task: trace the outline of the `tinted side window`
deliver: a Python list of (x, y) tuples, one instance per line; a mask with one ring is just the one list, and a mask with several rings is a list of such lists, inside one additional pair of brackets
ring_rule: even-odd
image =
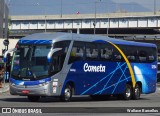
[(99, 44), (100, 48), (100, 59), (106, 61), (111, 61), (120, 62), (124, 61), (122, 55), (120, 53), (113, 45), (107, 43), (105, 44)]
[(98, 60), (98, 48), (97, 43), (86, 43), (85, 50), (86, 56), (86, 60)]
[(52, 55), (52, 60), (49, 67), (49, 71), (50, 75), (56, 74), (56, 73), (60, 72), (62, 68), (64, 63), (64, 59), (66, 54), (65, 55), (64, 51), (61, 50), (56, 52)]
[(147, 63), (150, 63), (156, 61), (157, 57), (156, 48), (148, 47), (143, 47), (139, 50), (141, 50), (139, 58), (140, 57), (145, 58)]
[(70, 43), (71, 42), (67, 40), (65, 41), (60, 41), (55, 43), (53, 47), (54, 48), (62, 48), (62, 51), (65, 53), (67, 53)]
[(82, 42), (74, 42), (70, 55), (69, 62), (69, 64), (74, 62), (77, 61), (85, 59), (84, 58), (84, 44), (86, 43)]
[[(113, 51), (114, 55), (113, 57), (113, 61), (121, 62), (125, 61), (124, 60), (121, 54), (120, 55), (120, 51), (119, 51), (114, 47)], [(122, 46), (116, 45), (123, 51), (124, 51)]]
[(139, 62), (147, 62), (147, 55), (148, 55), (146, 51), (146, 50), (143, 49), (145, 48), (142, 48), (139, 50), (138, 57)]
[(124, 45), (122, 46), (124, 53), (130, 62), (137, 62), (138, 52), (138, 51), (137, 47), (128, 45)]
[(109, 44), (99, 44), (100, 48), (100, 59), (106, 61), (110, 61), (113, 57), (113, 47)]
[(135, 62), (139, 63), (137, 62), (143, 63), (147, 63), (155, 61), (157, 57), (156, 54), (156, 48), (148, 47), (136, 46), (124, 45), (121, 47), (125, 49), (124, 52), (130, 62)]

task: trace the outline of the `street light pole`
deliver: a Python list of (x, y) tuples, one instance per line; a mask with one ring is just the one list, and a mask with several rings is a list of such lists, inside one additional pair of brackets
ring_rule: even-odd
[[(10, 1), (6, 0), (4, 0), (3, 9), (3, 22), (2, 20), (3, 24), (3, 28), (2, 26), (3, 30), (3, 38), (8, 41), (8, 35), (7, 37), (8, 33), (8, 24), (7, 26), (8, 22), (8, 19), (7, 8)], [(5, 49), (8, 50), (8, 45), (7, 46), (6, 44)]]
[(44, 29), (45, 33), (47, 29), (47, 23), (46, 19), (47, 17), (46, 12), (46, 8), (44, 6), (44, 12), (43, 10), (44, 14), (44, 21), (45, 25)]
[(107, 9), (108, 19), (107, 23), (108, 21), (107, 26), (107, 37), (109, 33), (109, 9), (107, 4)]
[[(5, 38), (5, 34), (6, 22), (6, 5), (5, 0), (3, 2), (2, 0), (3, 6), (2, 10), (3, 8), (3, 22), (2, 20), (3, 26), (2, 25), (3, 32), (3, 38), (5, 39), (4, 41), (7, 41), (7, 37), (6, 40)], [(7, 70), (6, 66), (7, 68), (6, 64), (5, 62), (5, 73), (3, 79), (3, 83), (5, 87), (5, 80), (7, 77)], [(9, 44), (5, 45), (5, 50), (8, 50), (8, 45)]]
[(97, 8), (96, 7), (97, 1), (95, 1), (95, 16), (93, 25), (94, 27), (94, 34), (96, 34), (96, 12)]
[(47, 26), (46, 21), (46, 17), (47, 17), (45, 13), (45, 33), (46, 31)]
[(6, 5), (5, 0), (4, 1), (3, 6), (2, 10), (3, 8), (3, 22), (2, 20), (3, 24), (3, 28), (2, 26), (3, 32), (3, 37), (5, 40), (5, 30), (6, 26), (5, 28), (6, 15), (5, 12), (6, 14)]
[[(46, 10), (45, 6), (42, 6), (42, 9), (43, 9), (42, 12), (42, 17), (44, 14), (44, 19), (42, 21), (44, 20), (44, 30), (46, 33), (47, 27), (47, 25), (46, 16), (47, 18), (46, 14)], [(42, 4), (37, 3), (32, 5), (35, 5), (33, 6), (41, 7), (40, 5)]]
[(156, 15), (156, 0), (154, 0), (154, 15)]
[(61, 12), (60, 16), (62, 19), (62, 0), (61, 1), (61, 6), (60, 4), (61, 8)]
[(95, 16), (93, 25), (94, 27), (94, 34), (96, 34), (96, 18), (97, 10), (97, 6), (96, 3), (97, 5), (98, 1), (102, 1), (100, 0), (96, 0), (95, 3), (95, 15), (94, 18)]
[(108, 15), (108, 20), (107, 31), (107, 37), (109, 33), (109, 17)]

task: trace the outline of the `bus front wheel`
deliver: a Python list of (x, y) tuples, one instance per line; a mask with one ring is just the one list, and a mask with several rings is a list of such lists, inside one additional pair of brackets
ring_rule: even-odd
[(35, 102), (39, 100), (40, 98), (40, 96), (28, 96), (28, 100), (32, 102)]
[(141, 86), (140, 88), (139, 84), (136, 84), (135, 88), (133, 90), (133, 99), (136, 100), (140, 99), (141, 91)]
[(126, 84), (126, 88), (124, 94), (123, 93), (123, 98), (126, 100), (130, 100), (132, 96), (132, 88), (130, 84)]
[(64, 93), (60, 98), (61, 100), (67, 102), (71, 100), (72, 96), (72, 87), (70, 85), (66, 85), (65, 90), (64, 88)]

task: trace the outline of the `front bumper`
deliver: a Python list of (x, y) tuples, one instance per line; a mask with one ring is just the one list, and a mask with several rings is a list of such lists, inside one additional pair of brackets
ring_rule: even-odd
[[(41, 85), (27, 86), (23, 86), (10, 84), (10, 94), (13, 95), (19, 95), (28, 96), (32, 95), (35, 96), (33, 95), (40, 96), (55, 96), (51, 93), (50, 84), (50, 83), (43, 85), (39, 86)], [(23, 91), (28, 91), (28, 93), (24, 93)]]

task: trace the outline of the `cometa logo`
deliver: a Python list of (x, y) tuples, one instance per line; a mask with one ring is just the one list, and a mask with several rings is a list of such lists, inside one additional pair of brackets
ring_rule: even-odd
[(85, 63), (83, 69), (84, 67), (84, 71), (87, 72), (105, 72), (106, 66), (102, 66), (102, 64), (101, 64), (98, 66), (92, 66), (87, 64), (89, 63)]

